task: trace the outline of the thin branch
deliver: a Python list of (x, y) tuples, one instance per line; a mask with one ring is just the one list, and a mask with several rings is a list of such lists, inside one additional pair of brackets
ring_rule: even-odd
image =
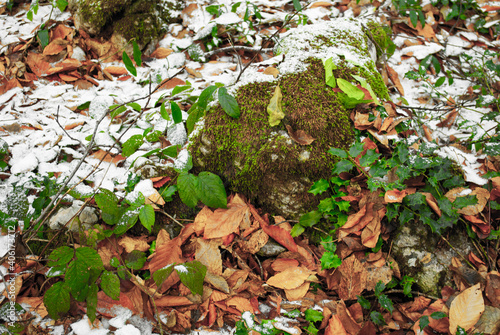
[(229, 47), (226, 47), (218, 49), (208, 52), (204, 53), (204, 57), (208, 58), (219, 53), (233, 51), (237, 50), (241, 50), (249, 52), (260, 53), (265, 53), (270, 52), (274, 49), (272, 48), (257, 48), (245, 46), (233, 46)]

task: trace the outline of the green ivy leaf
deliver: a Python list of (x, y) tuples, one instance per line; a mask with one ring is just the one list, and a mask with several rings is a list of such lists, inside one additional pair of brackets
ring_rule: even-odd
[(237, 102), (235, 98), (226, 91), (228, 90), (224, 87), (220, 87), (218, 91), (218, 99), (221, 106), (226, 113), (230, 116), (234, 118), (238, 118), (240, 115), (240, 110)]
[(137, 134), (133, 135), (123, 144), (122, 151), (123, 156), (128, 157), (134, 153), (135, 153), (138, 148), (144, 143), (144, 139), (143, 135)]
[(339, 267), (342, 263), (342, 260), (335, 253), (329, 252), (324, 252), (320, 260), (322, 269), (328, 269), (335, 268)]
[(302, 215), (299, 219), (299, 224), (303, 226), (304, 227), (311, 227), (317, 223), (323, 216), (323, 214), (318, 211), (312, 211)]
[(142, 58), (141, 60), (142, 53), (137, 44), (135, 40), (133, 42), (132, 40), (133, 50), (133, 57), (135, 62), (137, 66), (141, 66), (142, 64)]
[(369, 301), (363, 297), (358, 295), (357, 296), (357, 300), (359, 304), (360, 304), (362, 308), (367, 309), (371, 309), (371, 305)]
[(209, 207), (216, 208), (227, 208), (227, 197), (226, 192), (224, 186), (220, 177), (210, 172), (204, 171), (198, 175), (197, 196), (203, 203)]
[(383, 308), (387, 310), (392, 314), (392, 313), (394, 309), (392, 301), (391, 301), (387, 295), (383, 294), (381, 294), (378, 298), (378, 300), (380, 304)]
[(147, 229), (150, 234), (151, 230), (155, 222), (155, 214), (153, 206), (149, 204), (146, 204), (140, 209), (139, 214), (139, 218), (141, 222), (142, 225)]
[(134, 250), (126, 256), (124, 260), (127, 267), (134, 270), (141, 270), (146, 262), (146, 254), (143, 252), (138, 250)]
[(122, 55), (122, 59), (124, 64), (126, 68), (133, 76), (137, 76), (137, 71), (131, 60), (124, 50)]
[(419, 320), (419, 327), (422, 332), (423, 330), (423, 329), (429, 325), (429, 320), (428, 315), (423, 315)]
[(192, 174), (185, 172), (181, 172), (177, 179), (177, 184), (179, 195), (183, 203), (192, 208), (194, 208), (197, 204), (199, 199), (198, 196), (198, 185), (199, 181), (197, 177)]
[(74, 251), (71, 247), (63, 246), (58, 248), (51, 252), (49, 256), (49, 262), (47, 265), (51, 267), (65, 266), (67, 264), (71, 261), (74, 255)]
[(478, 201), (475, 195), (465, 195), (467, 196), (457, 197), (453, 203), (453, 207), (458, 208), (456, 209), (461, 209), (468, 206), (472, 206), (476, 205)]
[(315, 195), (320, 194), (321, 194), (329, 189), (329, 185), (328, 181), (324, 179), (320, 179), (320, 180), (314, 183), (309, 190), (308, 193), (311, 193)]
[(68, 288), (64, 282), (57, 282), (50, 287), (44, 294), (44, 303), (51, 318), (55, 320), (59, 319), (60, 316), (68, 312), (70, 308), (70, 293)]
[(337, 175), (343, 172), (347, 172), (351, 170), (354, 166), (354, 165), (351, 161), (347, 160), (343, 160), (338, 162), (337, 162), (332, 170), (332, 173), (333, 175)]
[(207, 269), (205, 265), (198, 261), (192, 261), (174, 266), (174, 268), (179, 276), (180, 280), (185, 286), (189, 288), (192, 294), (196, 294), (203, 295), (203, 284)]
[(304, 314), (306, 321), (313, 322), (311, 323), (322, 321), (324, 317), (322, 313), (322, 312), (315, 310), (310, 308), (305, 311)]
[(385, 288), (385, 284), (381, 281), (378, 281), (374, 289), (374, 293), (378, 298)]
[(120, 290), (120, 281), (118, 277), (115, 273), (108, 271), (104, 271), (101, 276), (101, 287), (104, 293), (108, 296), (114, 300), (119, 300)]
[(171, 104), (172, 117), (174, 121), (175, 124), (177, 124), (182, 122), (182, 113), (180, 108), (176, 102), (172, 101)]
[(97, 307), (97, 300), (98, 286), (94, 283), (92, 283), (89, 288), (89, 289), (86, 300), (87, 306), (87, 313), (86, 313), (91, 323), (93, 323), (96, 317)]
[(163, 283), (170, 275), (173, 272), (175, 264), (172, 264), (160, 269), (153, 273), (153, 279), (157, 287), (161, 287)]

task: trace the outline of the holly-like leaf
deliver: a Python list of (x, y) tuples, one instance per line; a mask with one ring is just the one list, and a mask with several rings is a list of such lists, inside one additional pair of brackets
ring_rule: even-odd
[(183, 122), (182, 121), (182, 113), (180, 108), (176, 102), (172, 101), (171, 104), (172, 117), (175, 124)]
[(130, 156), (131, 155), (136, 152), (139, 147), (144, 143), (144, 139), (143, 135), (137, 134), (136, 135), (132, 135), (123, 145), (122, 150), (122, 155), (126, 157)]
[(331, 252), (324, 252), (320, 260), (322, 269), (328, 269), (335, 268), (339, 267), (342, 263), (342, 260), (335, 253)]
[(322, 312), (310, 308), (305, 311), (304, 314), (306, 321), (313, 322), (311, 323), (322, 321), (324, 317)]
[(386, 324), (385, 320), (382, 314), (378, 312), (374, 311), (373, 310), (370, 314), (370, 317), (373, 323), (377, 325), (381, 326)]
[(177, 179), (177, 184), (179, 195), (183, 203), (190, 207), (194, 208), (197, 204), (199, 199), (198, 196), (198, 186), (199, 180), (195, 175), (185, 172), (181, 172)]
[(150, 233), (153, 226), (155, 222), (155, 214), (154, 209), (151, 204), (146, 204), (140, 209), (139, 216), (141, 223), (148, 231)]
[(367, 309), (371, 309), (371, 305), (369, 301), (363, 297), (358, 295), (357, 296), (357, 300), (359, 304), (360, 304), (362, 308)]
[(432, 318), (436, 320), (437, 320), (447, 317), (446, 313), (437, 311), (438, 312), (434, 312), (431, 314), (431, 318)]
[(52, 319), (57, 320), (63, 314), (67, 313), (70, 308), (70, 293), (69, 289), (64, 282), (57, 282), (50, 287), (44, 294), (44, 304), (47, 309), (47, 311)]
[(351, 146), (349, 150), (349, 154), (352, 158), (356, 158), (362, 151), (363, 153), (364, 147), (363, 149), (364, 144), (360, 142), (356, 142)]
[(375, 296), (380, 296), (380, 295), (385, 288), (385, 284), (381, 281), (378, 281), (374, 289)]
[(458, 208), (456, 209), (461, 209), (468, 206), (473, 206), (477, 204), (479, 202), (478, 201), (475, 195), (467, 195), (465, 196), (457, 197), (453, 203), (453, 207)]
[(213, 208), (227, 208), (227, 197), (226, 192), (224, 186), (220, 177), (210, 172), (204, 171), (198, 175), (197, 195), (200, 200), (206, 205)]
[(124, 64), (126, 68), (133, 76), (137, 76), (137, 71), (131, 60), (124, 50), (122, 55), (122, 59)]
[(346, 151), (342, 149), (335, 148), (331, 147), (327, 152), (333, 155), (344, 159), (348, 157), (347, 153)]
[(224, 87), (220, 87), (218, 91), (218, 99), (221, 106), (226, 113), (230, 116), (234, 118), (238, 118), (240, 115), (240, 110), (237, 102), (235, 98), (226, 91), (228, 90)]
[(367, 150), (366, 154), (361, 157), (360, 157), (359, 161), (361, 166), (366, 167), (370, 166), (372, 164), (376, 161), (377, 161), (380, 156), (380, 154), (376, 153), (374, 149), (371, 149)]
[(175, 265), (174, 268), (179, 276), (180, 280), (185, 286), (189, 288), (192, 294), (196, 294), (203, 295), (203, 284), (207, 269), (205, 265), (198, 261), (192, 261), (183, 264)]
[(381, 294), (378, 298), (378, 300), (380, 304), (383, 308), (387, 310), (392, 314), (392, 313), (394, 309), (393, 304), (389, 297), (387, 295), (383, 294)]
[(314, 195), (321, 194), (329, 189), (329, 185), (328, 181), (324, 179), (320, 179), (320, 180), (314, 183), (311, 187), (308, 192), (314, 194)]
[(104, 293), (111, 298), (115, 300), (119, 300), (120, 290), (120, 281), (118, 277), (115, 273), (108, 271), (104, 271), (101, 276), (101, 287)]
[(337, 175), (343, 172), (347, 172), (351, 170), (354, 166), (354, 164), (350, 161), (346, 160), (342, 160), (342, 161), (337, 162), (332, 170), (332, 174)]

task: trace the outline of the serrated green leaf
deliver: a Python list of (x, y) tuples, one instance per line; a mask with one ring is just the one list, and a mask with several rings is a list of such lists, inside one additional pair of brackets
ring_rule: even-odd
[(104, 271), (101, 276), (101, 287), (104, 293), (108, 296), (114, 300), (119, 300), (120, 290), (120, 281), (118, 277), (115, 273), (108, 271)]
[(93, 323), (96, 317), (97, 307), (97, 300), (98, 286), (94, 283), (92, 283), (89, 288), (89, 289), (86, 300), (87, 313), (86, 313), (91, 323)]
[(461, 209), (468, 206), (472, 206), (476, 205), (478, 201), (475, 195), (467, 195), (465, 196), (457, 197), (453, 203), (453, 207), (458, 208), (456, 209)]
[(327, 213), (331, 211), (335, 208), (335, 201), (333, 198), (329, 197), (320, 201), (320, 202), (318, 205), (318, 210), (323, 213)]
[(176, 102), (172, 101), (171, 104), (172, 117), (175, 124), (183, 122), (182, 121), (182, 113), (180, 108)]
[(340, 211), (347, 212), (349, 210), (350, 206), (350, 202), (348, 201), (340, 200), (342, 201), (337, 201), (336, 204), (338, 207)]
[(276, 126), (281, 122), (285, 115), (282, 109), (282, 96), (280, 88), (278, 84), (275, 89), (274, 93), (267, 108), (267, 113), (269, 114), (268, 121), (271, 127)]
[(194, 208), (197, 204), (199, 199), (198, 196), (198, 182), (199, 184), (198, 178), (192, 174), (185, 172), (179, 174), (177, 180), (177, 184), (179, 195), (183, 203), (192, 208)]
[(49, 256), (49, 261), (47, 265), (51, 267), (65, 266), (67, 264), (71, 261), (74, 255), (74, 251), (71, 247), (63, 246), (58, 248), (51, 252)]
[(402, 279), (400, 283), (403, 288), (403, 292), (406, 296), (411, 297), (411, 289), (412, 285), (415, 281), (416, 280), (412, 277), (405, 275)]
[(323, 214), (318, 211), (312, 211), (302, 215), (299, 219), (299, 224), (305, 227), (311, 227), (317, 223), (319, 222), (319, 221), (323, 216)]
[(141, 59), (142, 53), (139, 48), (135, 40), (133, 42), (132, 40), (133, 50), (133, 57), (135, 62), (137, 66), (141, 66), (142, 65), (142, 61)]
[(132, 210), (128, 210), (126, 209), (116, 224), (113, 230), (113, 233), (118, 236), (121, 235), (131, 228), (135, 225), (139, 217), (139, 211), (136, 209)]
[(141, 223), (148, 231), (150, 233), (153, 226), (155, 222), (155, 214), (154, 209), (151, 204), (146, 204), (140, 209), (139, 216)]
[(98, 206), (102, 211), (107, 212), (114, 209), (113, 207), (116, 207), (118, 203), (118, 199), (115, 194), (107, 189), (103, 188), (100, 188), (98, 193), (94, 196), (95, 201)]
[(385, 288), (386, 287), (384, 283), (382, 281), (378, 281), (374, 289), (374, 295), (378, 297), (382, 292)]
[(429, 324), (429, 320), (428, 315), (423, 315), (419, 320), (419, 327), (422, 332), (423, 332), (424, 328), (428, 326)]
[(321, 194), (329, 189), (329, 185), (328, 181), (324, 179), (320, 179), (320, 180), (314, 183), (309, 190), (308, 193), (311, 193), (315, 195), (320, 194)]
[(221, 106), (226, 113), (230, 116), (234, 118), (238, 118), (240, 115), (240, 110), (237, 102), (235, 98), (226, 91), (228, 90), (224, 87), (220, 87), (218, 91), (218, 99)]
[(417, 193), (407, 195), (404, 199), (410, 206), (416, 206), (426, 204), (425, 196), (421, 193), (419, 192), (415, 192)]
[(198, 175), (197, 196), (203, 203), (209, 207), (216, 208), (227, 208), (227, 197), (226, 192), (224, 186), (220, 177), (210, 172), (204, 171)]
[(335, 253), (331, 252), (324, 252), (320, 260), (322, 269), (330, 269), (339, 267), (342, 263), (342, 260)]
[(361, 142), (356, 142), (350, 147), (349, 151), (349, 155), (353, 158), (355, 158), (363, 152), (364, 148), (364, 144)]
[(160, 107), (160, 114), (162, 118), (168, 121), (170, 121), (171, 120), (170, 115), (166, 109), (165, 106), (165, 102), (162, 102), (161, 106)]
[(67, 313), (70, 308), (70, 293), (68, 288), (64, 282), (57, 282), (50, 287), (44, 294), (44, 304), (47, 309), (47, 311), (52, 319), (57, 320), (63, 314)]
[(306, 321), (313, 322), (311, 323), (322, 321), (324, 317), (322, 313), (322, 312), (309, 308), (304, 313), (304, 314)]
[(378, 312), (374, 311), (373, 310), (370, 314), (370, 317), (373, 323), (377, 325), (381, 326), (386, 324), (385, 320), (382, 314)]
[(140, 270), (144, 265), (146, 261), (146, 254), (143, 252), (138, 250), (134, 250), (130, 253), (124, 258), (125, 264), (128, 268), (135, 270)]
[(132, 135), (123, 145), (122, 150), (122, 154), (123, 156), (128, 157), (137, 151), (138, 148), (144, 143), (144, 139), (143, 135), (137, 134), (136, 135)]
[(153, 273), (153, 279), (157, 287), (161, 287), (163, 283), (170, 275), (173, 272), (175, 264), (171, 264), (166, 267), (160, 269)]
[(383, 308), (387, 310), (392, 314), (392, 313), (394, 309), (392, 301), (391, 301), (387, 295), (383, 294), (381, 294), (378, 298), (378, 300), (380, 304)]
[(350, 98), (357, 100), (363, 100), (365, 94), (364, 93), (361, 89), (347, 81), (347, 80), (341, 78), (337, 78), (337, 84), (342, 91)]
[[(72, 261), (71, 261), (66, 272), (65, 277), (65, 282), (70, 290), (73, 296), (76, 297), (87, 287), (88, 287), (89, 281), (90, 272), (89, 272), (85, 262), (78, 258)], [(82, 299), (86, 299), (83, 296)]]
[(174, 266), (174, 268), (179, 276), (180, 280), (185, 286), (189, 288), (192, 294), (196, 294), (203, 295), (203, 284), (207, 269), (205, 265), (198, 261), (192, 261), (186, 263)]
[(348, 157), (347, 152), (345, 150), (336, 148), (330, 148), (327, 152), (333, 155), (344, 159)]
[(354, 164), (350, 161), (346, 160), (342, 160), (342, 161), (337, 162), (332, 170), (332, 174), (335, 175), (337, 175), (343, 172), (347, 172), (351, 170), (354, 166)]
[(125, 66), (129, 73), (130, 73), (134, 76), (137, 76), (137, 71), (131, 60), (124, 50), (122, 55), (122, 59)]
[(371, 309), (371, 305), (369, 301), (363, 297), (358, 295), (356, 296), (357, 300), (359, 304), (360, 304), (362, 308), (367, 309)]
[(373, 149), (368, 149), (370, 150), (367, 150), (366, 154), (360, 157), (359, 161), (361, 166), (366, 167), (370, 166), (372, 164), (379, 159), (380, 155)]

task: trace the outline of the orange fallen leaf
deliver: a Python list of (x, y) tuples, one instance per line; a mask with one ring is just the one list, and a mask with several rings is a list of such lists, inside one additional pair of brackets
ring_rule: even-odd
[(127, 253), (131, 253), (132, 251), (137, 250), (145, 252), (145, 251), (149, 250), (150, 246), (147, 242), (147, 240), (146, 236), (142, 237), (136, 237), (132, 238), (128, 236), (123, 236), (119, 239), (118, 243), (121, 247), (122, 246)]
[(436, 200), (432, 194), (427, 192), (420, 192), (425, 196), (427, 204), (433, 209), (436, 214), (440, 217), (442, 216), (442, 213), (438, 205)]
[(60, 53), (61, 51), (65, 50), (69, 42), (60, 38), (56, 38), (45, 47), (43, 51), (43, 55), (56, 55)]
[(404, 89), (399, 79), (398, 74), (394, 69), (387, 65), (386, 67), (388, 72), (389, 77), (395, 86), (399, 93), (403, 96), (404, 96)]
[(472, 191), (462, 187), (458, 187), (460, 188), (455, 188), (449, 191), (444, 196), (449, 199), (452, 203), (459, 197), (463, 197), (467, 195), (471, 195), (476, 196), (478, 202), (474, 205), (470, 205), (460, 209), (457, 209), (457, 212), (464, 215), (475, 215), (483, 211), (489, 198), (489, 193), (486, 189), (478, 187)]
[(313, 272), (306, 268), (301, 266), (289, 268), (269, 278), (266, 283), (271, 286), (278, 288), (285, 289), (293, 289), (297, 288), (304, 283), (307, 279)]
[(304, 282), (303, 284), (298, 287), (294, 289), (285, 289), (285, 294), (287, 298), (288, 301), (294, 301), (302, 299), (307, 293), (310, 287), (310, 283), (308, 282)]
[(128, 72), (126, 68), (119, 66), (109, 66), (104, 69), (105, 70), (110, 74), (117, 77), (123, 75), (127, 74)]
[(70, 124), (69, 124), (64, 127), (66, 131), (67, 130), (70, 130), (82, 125), (85, 124), (85, 121), (79, 121), (81, 122), (77, 122)]
[(385, 202), (390, 203), (401, 203), (404, 198), (407, 194), (406, 190), (402, 190), (402, 191), (395, 189), (393, 190), (387, 191), (384, 197)]
[(121, 162), (125, 160), (126, 160), (126, 158), (119, 154), (115, 156), (113, 156), (107, 152), (101, 149), (97, 151), (90, 155), (98, 160), (102, 160), (106, 162), (115, 164), (116, 165)]
[(286, 125), (286, 128), (291, 138), (297, 143), (301, 145), (309, 145), (316, 139), (306, 133), (302, 130), (298, 130), (294, 132), (290, 125)]
[(156, 59), (161, 59), (165, 58), (173, 52), (173, 51), (174, 50), (161, 47), (160, 47), (151, 53), (151, 57), (158, 58)]
[(366, 287), (367, 272), (363, 265), (358, 261), (355, 255), (351, 255), (351, 256), (343, 260), (341, 266), (337, 269), (341, 274), (341, 278), (338, 291), (339, 297), (343, 300), (353, 300), (357, 299), (356, 295), (360, 295)]
[(338, 316), (339, 315), (333, 314), (330, 318), (328, 325), (325, 330), (325, 335), (348, 335)]
[(172, 89), (177, 86), (179, 85), (183, 85), (187, 84), (182, 80), (178, 78), (175, 77), (165, 81), (160, 87), (160, 89)]

